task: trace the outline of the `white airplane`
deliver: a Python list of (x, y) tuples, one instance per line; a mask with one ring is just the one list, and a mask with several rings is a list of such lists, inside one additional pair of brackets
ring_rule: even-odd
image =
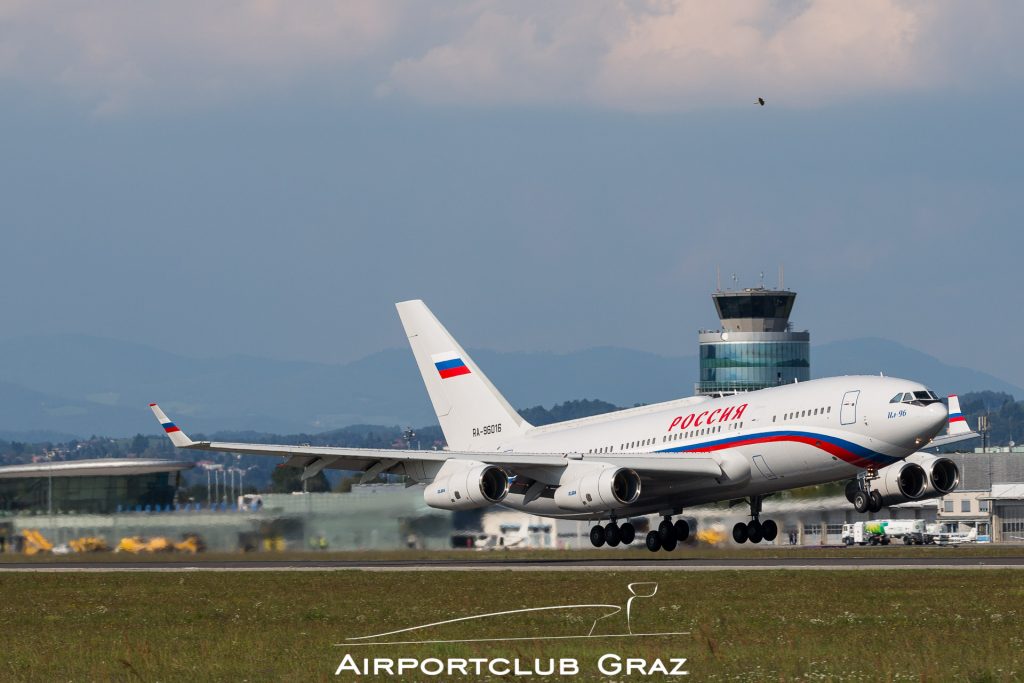
[(967, 532), (952, 532), (940, 531), (933, 534), (934, 542), (941, 546), (977, 543), (977, 527), (971, 526)]
[(871, 476), (858, 478), (858, 501), (867, 509), (949, 493), (950, 480), (941, 478), (948, 460), (917, 451), (927, 446), (946, 423), (948, 411), (937, 395), (918, 383), (889, 377), (857, 376), (827, 378), (719, 398), (692, 397), (539, 427), (528, 424), (509, 404), (421, 300), (397, 303), (398, 312), (448, 445), (445, 451), (397, 450), (193, 441), (153, 403), (151, 409), (177, 448), (287, 457), (285, 465), (301, 467), (305, 479), (327, 468), (362, 471), (365, 480), (384, 472), (398, 473), (425, 485), (425, 503), (444, 510), (464, 510), (498, 504), (540, 516), (609, 522), (591, 527), (590, 538), (595, 546), (633, 543), (635, 527), (618, 521), (637, 515), (658, 513), (665, 520), (645, 538), (649, 550), (671, 550), (691, 533), (686, 520), (671, 521), (687, 507), (725, 500), (749, 503), (751, 520), (733, 527), (736, 542), (773, 540), (779, 531), (775, 521), (761, 519), (762, 498), (782, 490), (846, 479), (868, 470)]

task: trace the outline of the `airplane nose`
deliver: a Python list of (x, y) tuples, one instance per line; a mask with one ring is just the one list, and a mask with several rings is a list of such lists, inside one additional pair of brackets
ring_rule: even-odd
[(931, 426), (933, 426), (936, 434), (945, 426), (948, 420), (948, 411), (946, 406), (942, 403), (933, 403), (927, 407), (927, 418)]

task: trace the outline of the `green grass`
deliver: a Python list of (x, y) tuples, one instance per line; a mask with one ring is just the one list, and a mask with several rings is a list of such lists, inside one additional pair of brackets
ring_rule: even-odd
[[(149, 681), (236, 680), (330, 680), (345, 651), (369, 657), (576, 657), (583, 672), (573, 680), (603, 680), (594, 663), (606, 651), (632, 657), (688, 657), (693, 680), (802, 681), (834, 680), (1009, 681), (1024, 678), (1024, 587), (1019, 570), (615, 572), (318, 572), (8, 573), (0, 575), (0, 632), (5, 637), (0, 680), (98, 680)], [(581, 603), (624, 604), (627, 582), (658, 581), (658, 595), (634, 602), (633, 631), (690, 631), (684, 636), (622, 640), (535, 641), (338, 648), (343, 639), (456, 617), (510, 609)], [(430, 638), (498, 638), (586, 633), (594, 615), (551, 612), (437, 628)], [(603, 626), (602, 633), (621, 631), (623, 620)]]
[(733, 559), (786, 558), (906, 558), (929, 557), (945, 558), (960, 557), (1024, 557), (1024, 545), (969, 545), (954, 547), (892, 545), (884, 547), (812, 547), (768, 546), (714, 548), (702, 546), (684, 546), (672, 552), (649, 553), (640, 542), (629, 548), (577, 550), (493, 550), (479, 551), (457, 550), (429, 551), (425, 550), (309, 551), (263, 552), (253, 553), (223, 553), (134, 555), (122, 553), (95, 553), (58, 556), (43, 554), (30, 557), (12, 553), (0, 554), (0, 564), (9, 563), (40, 562), (46, 563), (79, 562), (113, 563), (122, 562), (178, 562), (191, 565), (206, 562), (247, 561), (353, 560), (358, 561), (436, 560), (510, 561), (521, 560), (539, 560), (638, 559), (646, 563), (690, 558), (695, 559), (729, 558)]

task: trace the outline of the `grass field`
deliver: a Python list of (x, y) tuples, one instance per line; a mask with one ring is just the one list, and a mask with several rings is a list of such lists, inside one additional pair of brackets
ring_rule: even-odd
[[(0, 575), (0, 625), (5, 651), (0, 663), (0, 680), (50, 681), (338, 680), (333, 674), (346, 651), (361, 657), (516, 657), (529, 664), (535, 658), (575, 657), (582, 673), (570, 680), (658, 680), (600, 674), (595, 665), (601, 654), (616, 653), (624, 657), (687, 657), (692, 680), (801, 681), (836, 680), (1007, 681), (1024, 679), (1024, 584), (1020, 570), (577, 572), (317, 572), (9, 573)], [(344, 639), (462, 616), (521, 608), (588, 603), (625, 604), (628, 582), (657, 581), (658, 594), (635, 602), (630, 622), (635, 633), (688, 631), (688, 635), (655, 638), (515, 641), (484, 643), (336, 647)], [(569, 610), (450, 625), (412, 636), (418, 639), (497, 638), (578, 634), (588, 631), (595, 615)], [(597, 633), (622, 632), (626, 624), (619, 614), (602, 624)], [(388, 680), (347, 675), (339, 680)], [(446, 680), (420, 675), (409, 679)]]
[(754, 558), (831, 558), (1000, 557), (1024, 557), (1024, 545), (967, 545), (955, 547), (890, 545), (883, 547), (810, 547), (770, 546), (714, 548), (701, 546), (680, 548), (670, 553), (665, 552), (651, 553), (640, 544), (629, 548), (577, 550), (500, 550), (478, 551), (456, 550), (429, 551), (423, 550), (373, 550), (336, 552), (298, 551), (247, 553), (154, 554), (94, 553), (57, 556), (48, 554), (29, 556), (11, 553), (0, 554), (0, 563), (51, 562), (177, 562), (193, 564), (211, 561), (282, 561), (323, 560), (385, 561), (406, 560), (468, 560), (477, 561), (622, 559), (634, 558), (645, 563), (691, 558), (696, 559), (727, 558), (737, 559)]

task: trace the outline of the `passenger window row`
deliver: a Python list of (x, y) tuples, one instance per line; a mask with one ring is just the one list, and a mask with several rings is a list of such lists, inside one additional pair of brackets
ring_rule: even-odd
[[(730, 431), (742, 429), (744, 422), (734, 423), (735, 424), (710, 426), (669, 435), (662, 436), (662, 444), (671, 441), (690, 439), (719, 433), (723, 431)], [(649, 438), (620, 444), (619, 450), (623, 451), (656, 444), (656, 438)], [(614, 451), (614, 446), (607, 446), (599, 449), (589, 449), (586, 453), (591, 454), (609, 453)]]
[[(816, 416), (830, 414), (831, 412), (831, 406), (819, 408), (808, 409), (784, 413), (781, 419), (786, 420), (798, 419), (811, 416)], [(776, 416), (773, 416), (773, 422), (776, 422)]]
[(662, 442), (667, 442), (687, 439), (720, 433), (724, 430), (729, 431), (742, 428), (742, 422), (739, 423), (726, 425), (718, 425), (696, 429), (692, 429), (688, 431), (662, 436)]

